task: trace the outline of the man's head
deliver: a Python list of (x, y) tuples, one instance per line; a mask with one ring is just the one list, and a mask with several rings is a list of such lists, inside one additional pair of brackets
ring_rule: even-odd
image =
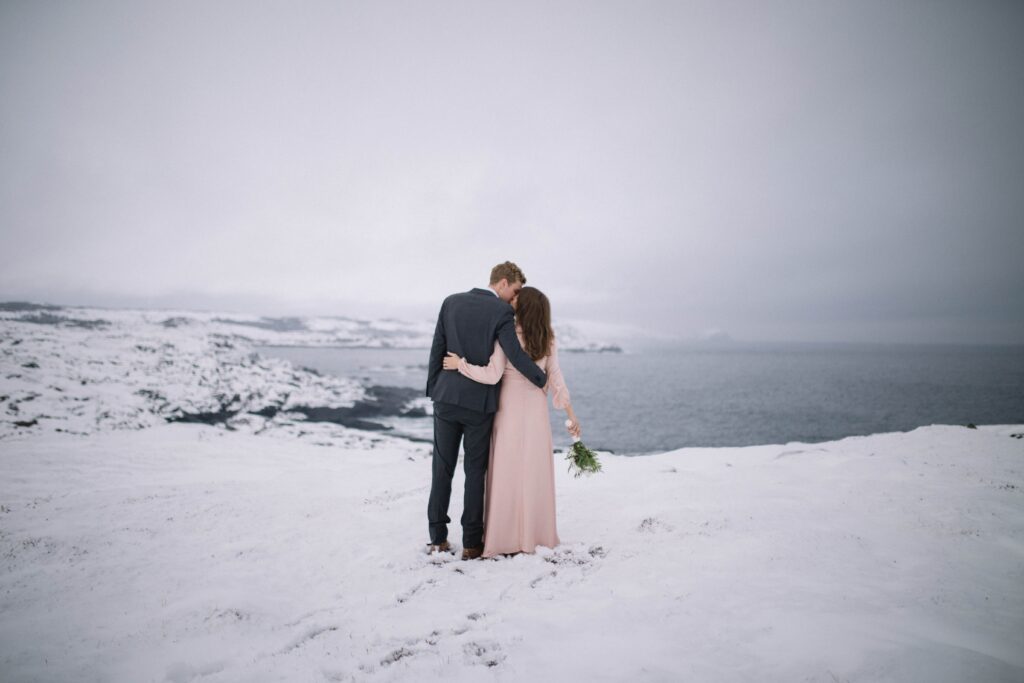
[(507, 261), (494, 267), (491, 272), (490, 281), (490, 286), (504, 302), (510, 303), (525, 283), (526, 279), (519, 267), (514, 263)]

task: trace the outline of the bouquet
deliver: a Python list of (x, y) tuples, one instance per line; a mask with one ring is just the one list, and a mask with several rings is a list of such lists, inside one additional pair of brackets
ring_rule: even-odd
[[(572, 446), (567, 452), (566, 458), (569, 462), (569, 472), (575, 468), (574, 477), (579, 478), (583, 473), (590, 474), (601, 471), (601, 465), (595, 453), (584, 444), (578, 437), (574, 437), (574, 441)], [(566, 420), (566, 427), (572, 426), (572, 420)]]

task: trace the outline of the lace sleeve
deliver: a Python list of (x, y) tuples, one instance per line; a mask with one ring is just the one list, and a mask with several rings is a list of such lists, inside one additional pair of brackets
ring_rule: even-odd
[(551, 351), (547, 365), (548, 382), (545, 386), (545, 391), (552, 396), (552, 401), (555, 408), (564, 410), (570, 403), (571, 397), (558, 361), (557, 342), (553, 341), (551, 347)]
[(458, 369), (459, 373), (478, 383), (489, 384), (495, 384), (500, 381), (504, 372), (507, 360), (506, 356), (499, 343), (495, 341), (495, 345), (487, 366), (482, 366), (469, 364), (464, 358), (460, 361)]

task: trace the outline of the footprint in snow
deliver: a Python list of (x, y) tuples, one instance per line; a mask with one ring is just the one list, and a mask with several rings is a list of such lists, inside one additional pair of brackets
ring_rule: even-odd
[[(365, 673), (373, 673), (380, 668), (386, 668), (404, 659), (425, 654), (438, 654), (438, 645), (450, 640), (461, 641), (463, 636), (476, 627), (478, 621), (484, 617), (484, 613), (473, 612), (466, 617), (469, 621), (444, 631), (437, 629), (422, 637), (395, 641), (387, 648), (384, 655), (377, 660), (361, 664), (359, 670)], [(488, 666), (495, 666), (506, 658), (499, 646), (495, 643), (483, 641), (473, 641), (463, 644), (463, 651), (472, 664), (482, 664)]]
[(463, 652), (469, 664), (486, 666), (487, 667), (495, 667), (502, 663), (506, 658), (506, 656), (497, 642), (493, 641), (481, 641), (467, 642), (463, 647)]
[(325, 626), (312, 626), (307, 628), (296, 638), (278, 652), (278, 654), (285, 654), (304, 646), (313, 640), (327, 633), (338, 631), (339, 627), (335, 625), (327, 625)]
[(656, 517), (646, 517), (637, 528), (637, 531), (641, 533), (652, 533), (673, 531), (673, 527), (660, 520)]
[(396, 598), (396, 604), (403, 604), (410, 600), (412, 597), (437, 583), (437, 579), (427, 579), (417, 584), (408, 590), (400, 594)]
[(556, 577), (558, 573), (556, 569), (550, 572), (537, 577), (530, 581), (529, 585), (531, 589), (535, 588), (542, 582), (547, 579)]

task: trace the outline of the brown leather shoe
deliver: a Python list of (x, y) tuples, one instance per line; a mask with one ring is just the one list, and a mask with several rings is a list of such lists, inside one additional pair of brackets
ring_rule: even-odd
[(461, 559), (464, 560), (472, 560), (480, 558), (482, 555), (484, 548), (483, 546), (480, 546), (471, 548), (467, 547), (463, 549)]
[(438, 544), (428, 544), (428, 554), (432, 555), (443, 552), (446, 553), (454, 554), (451, 544), (446, 540)]

